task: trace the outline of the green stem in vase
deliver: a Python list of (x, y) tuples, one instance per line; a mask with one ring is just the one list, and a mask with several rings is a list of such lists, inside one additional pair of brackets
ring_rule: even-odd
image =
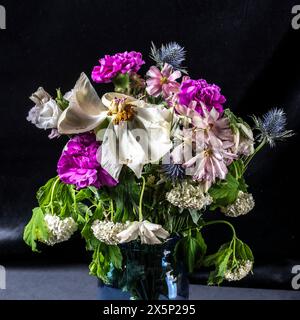
[(143, 212), (142, 210), (143, 198), (145, 187), (146, 182), (144, 177), (143, 176), (141, 177), (142, 181), (142, 187), (140, 195), (139, 204), (139, 221), (143, 221)]

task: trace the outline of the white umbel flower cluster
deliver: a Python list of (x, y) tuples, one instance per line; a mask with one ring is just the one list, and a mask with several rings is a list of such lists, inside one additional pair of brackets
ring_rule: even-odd
[(238, 281), (247, 276), (251, 271), (253, 267), (253, 262), (249, 260), (244, 260), (240, 265), (240, 266), (232, 271), (229, 271), (225, 272), (225, 279), (228, 281)]
[(211, 204), (213, 201), (212, 197), (208, 194), (204, 194), (202, 185), (193, 185), (187, 181), (183, 181), (182, 183), (178, 183), (171, 191), (166, 194), (166, 199), (173, 205), (178, 207), (182, 209), (193, 209), (200, 210)]
[(77, 229), (77, 224), (74, 220), (73, 218), (69, 217), (64, 219), (60, 219), (58, 216), (50, 214), (46, 214), (44, 218), (49, 234), (49, 236), (45, 243), (52, 246), (55, 244), (69, 240), (70, 238)]
[(120, 243), (120, 241), (117, 235), (128, 227), (128, 224), (116, 223), (115, 223), (111, 221), (105, 221), (95, 220), (93, 223), (91, 228), (95, 237), (100, 241), (105, 243), (109, 245), (116, 245)]
[(235, 202), (232, 204), (226, 207), (223, 211), (227, 217), (228, 216), (233, 217), (237, 217), (241, 215), (245, 215), (251, 211), (254, 207), (255, 206), (255, 202), (253, 197), (252, 194), (246, 193), (239, 191), (238, 196)]

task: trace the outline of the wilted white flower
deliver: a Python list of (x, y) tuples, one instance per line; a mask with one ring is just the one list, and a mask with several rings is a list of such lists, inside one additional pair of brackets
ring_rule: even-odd
[(242, 261), (238, 267), (233, 270), (225, 272), (225, 276), (224, 276), (227, 281), (238, 281), (247, 276), (251, 271), (253, 267), (253, 262), (249, 260), (244, 260), (246, 261)]
[(44, 218), (49, 234), (48, 240), (45, 243), (52, 246), (52, 245), (69, 240), (70, 238), (77, 229), (77, 224), (74, 220), (73, 218), (69, 217), (64, 219), (60, 219), (58, 216), (50, 214), (46, 214)]
[(91, 228), (95, 237), (100, 241), (105, 243), (109, 245), (116, 245), (120, 242), (117, 236), (121, 231), (125, 230), (128, 225), (129, 224), (115, 223), (111, 221), (105, 221), (95, 220), (93, 223)]
[(246, 193), (239, 191), (238, 196), (235, 202), (232, 204), (226, 207), (222, 210), (225, 214), (226, 215), (231, 217), (235, 217), (249, 213), (254, 207), (255, 206), (255, 202), (253, 197), (252, 194)]
[(182, 183), (179, 183), (169, 192), (166, 195), (167, 200), (173, 205), (178, 207), (182, 209), (195, 209), (199, 210), (211, 204), (214, 201), (210, 195), (203, 192), (203, 186), (199, 185), (193, 185), (187, 181), (183, 181)]
[(234, 144), (235, 142), (234, 148), (234, 152), (239, 155), (244, 155), (249, 156), (254, 153), (254, 138), (253, 133), (249, 126), (243, 123), (237, 123), (236, 126), (237, 126), (236, 131), (234, 137)]
[(29, 112), (27, 119), (30, 122), (40, 129), (50, 129), (57, 128), (58, 120), (62, 112), (58, 106), (55, 100), (51, 98), (51, 97), (43, 88), (39, 88), (30, 98), (35, 104), (35, 105)]
[(120, 243), (126, 243), (135, 240), (139, 237), (142, 244), (154, 245), (155, 244), (161, 244), (161, 239), (165, 239), (169, 237), (169, 233), (160, 225), (152, 223), (148, 221), (135, 221), (128, 224), (126, 229), (117, 235), (120, 240)]

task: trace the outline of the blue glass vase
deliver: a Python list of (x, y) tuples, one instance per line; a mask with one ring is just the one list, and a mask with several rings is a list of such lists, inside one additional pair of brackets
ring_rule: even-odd
[(122, 270), (118, 270), (111, 266), (111, 270), (107, 276), (109, 283), (104, 284), (102, 281), (99, 281), (98, 290), (98, 298), (102, 300), (183, 300), (188, 299), (189, 289), (188, 277), (182, 262), (175, 259), (174, 254), (174, 249), (179, 238), (173, 238), (160, 245), (144, 245), (136, 241), (120, 245), (120, 247), (123, 257), (123, 266)]

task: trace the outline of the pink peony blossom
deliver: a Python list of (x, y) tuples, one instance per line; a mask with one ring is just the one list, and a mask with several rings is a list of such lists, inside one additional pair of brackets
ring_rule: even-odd
[(175, 80), (181, 77), (181, 72), (177, 70), (173, 72), (172, 66), (165, 63), (164, 68), (160, 71), (156, 66), (152, 66), (147, 73), (148, 78), (146, 82), (147, 84), (146, 90), (148, 94), (152, 96), (157, 97), (162, 93), (163, 97), (166, 99), (171, 97), (173, 93), (178, 92), (180, 85)]
[(71, 184), (76, 185), (77, 189), (85, 188), (89, 186), (94, 186), (97, 188), (104, 186), (114, 186), (118, 183), (101, 167), (96, 158), (97, 151), (100, 145), (96, 140), (95, 134), (89, 133), (85, 133), (74, 137), (69, 141), (59, 160), (57, 169), (61, 181), (67, 184)]
[(134, 51), (128, 52), (127, 51), (123, 53), (118, 53), (114, 55), (107, 55), (99, 60), (100, 65), (94, 67), (92, 74), (92, 78), (94, 82), (101, 83), (106, 83), (111, 82), (113, 78), (117, 76), (120, 73), (124, 74), (126, 73), (137, 72), (144, 63), (145, 63), (142, 58), (142, 54)]
[(223, 113), (223, 108), (222, 104), (226, 103), (226, 99), (221, 93), (221, 88), (214, 84), (208, 84), (206, 80), (202, 79), (196, 80), (189, 79), (181, 83), (180, 90), (178, 95), (180, 104), (190, 108), (191, 103), (196, 102), (195, 110), (201, 114), (203, 114), (202, 108), (202, 104), (206, 105), (209, 111), (214, 107), (219, 113)]

